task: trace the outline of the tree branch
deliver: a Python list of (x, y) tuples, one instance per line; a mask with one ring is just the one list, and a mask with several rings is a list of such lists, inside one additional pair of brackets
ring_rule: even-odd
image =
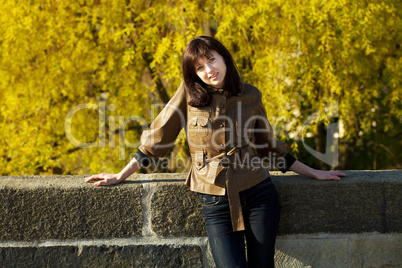
[(155, 74), (155, 72), (152, 72), (152, 71), (149, 66), (150, 66), (152, 61), (150, 56), (146, 53), (144, 53), (143, 56), (144, 61), (146, 62), (148, 67), (150, 71), (150, 73), (152, 73), (155, 78), (156, 91), (157, 91), (159, 97), (165, 104), (169, 102), (170, 98), (168, 94), (161, 81), (160, 76), (159, 74)]

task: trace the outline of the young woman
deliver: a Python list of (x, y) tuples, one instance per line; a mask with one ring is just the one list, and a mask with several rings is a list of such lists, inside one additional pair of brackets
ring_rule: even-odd
[[(94, 186), (121, 183), (141, 166), (147, 166), (154, 160), (167, 154), (172, 147), (181, 128), (185, 127), (192, 160), (192, 164), (186, 183), (192, 191), (200, 193), (206, 227), (212, 254), (217, 267), (274, 267), (275, 242), (278, 228), (280, 209), (278, 194), (269, 177), (269, 172), (266, 166), (267, 161), (276, 165), (283, 173), (288, 170), (320, 180), (338, 180), (346, 174), (340, 172), (315, 170), (298, 161), (287, 152), (284, 144), (275, 140), (273, 130), (267, 119), (266, 112), (261, 100), (261, 92), (256, 88), (242, 82), (232, 57), (228, 50), (216, 39), (204, 35), (191, 40), (184, 53), (182, 64), (184, 80), (173, 97), (151, 125), (141, 136), (141, 145), (133, 160), (118, 174), (103, 173), (86, 178), (86, 182), (95, 181)], [(247, 255), (245, 251), (244, 236), (247, 243)]]

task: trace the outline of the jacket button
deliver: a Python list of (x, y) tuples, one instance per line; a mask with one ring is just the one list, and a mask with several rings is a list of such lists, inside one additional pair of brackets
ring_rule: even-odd
[(221, 124), (220, 127), (224, 127), (224, 124)]
[(223, 104), (222, 103), (220, 107), (222, 108), (225, 108), (225, 105)]
[(224, 147), (224, 144), (220, 144), (221, 147)]
[(199, 166), (201, 166), (201, 163), (199, 162), (196, 164)]

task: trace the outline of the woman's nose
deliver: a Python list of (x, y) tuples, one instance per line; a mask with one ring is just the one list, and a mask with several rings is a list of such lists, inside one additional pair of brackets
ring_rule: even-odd
[(213, 71), (213, 68), (211, 64), (207, 64), (206, 67), (206, 72), (209, 73)]

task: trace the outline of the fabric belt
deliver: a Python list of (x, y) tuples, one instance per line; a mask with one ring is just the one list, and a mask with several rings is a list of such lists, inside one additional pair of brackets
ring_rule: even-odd
[[(235, 163), (233, 159), (237, 154), (242, 153), (244, 149), (247, 149), (246, 153), (251, 157), (255, 155), (252, 150), (248, 146), (240, 147), (235, 147), (226, 153), (222, 153), (212, 158), (206, 159), (207, 164), (208, 162), (209, 168), (208, 173), (206, 178), (208, 182), (214, 184), (216, 179), (218, 175), (224, 168), (221, 164), (225, 158), (227, 166), (226, 177), (225, 181), (229, 204), (232, 225), (233, 231), (240, 231), (245, 230), (245, 228), (242, 210), (239, 193), (239, 188), (236, 181), (233, 178), (233, 164), (239, 165), (239, 163)], [(193, 158), (196, 162), (202, 156), (196, 152)]]

